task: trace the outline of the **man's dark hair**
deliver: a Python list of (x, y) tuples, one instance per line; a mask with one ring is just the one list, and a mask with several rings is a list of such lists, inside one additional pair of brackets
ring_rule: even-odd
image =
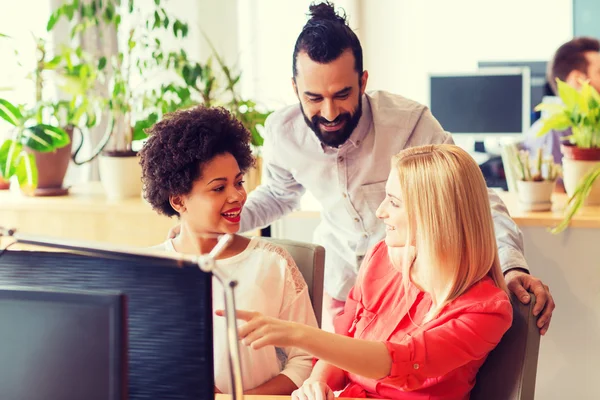
[(297, 77), (297, 57), (300, 52), (306, 52), (310, 59), (318, 63), (326, 64), (335, 60), (347, 49), (351, 49), (355, 59), (355, 70), (361, 75), (363, 71), (363, 57), (362, 48), (357, 36), (348, 25), (346, 21), (346, 14), (340, 15), (335, 11), (333, 4), (326, 2), (316, 4), (310, 4), (309, 11), (310, 18), (303, 28), (297, 39), (294, 49), (293, 58), (293, 77)]
[(548, 77), (549, 83), (556, 95), (557, 93), (556, 77), (565, 82), (570, 73), (575, 70), (580, 71), (587, 74), (589, 62), (585, 56), (585, 52), (600, 52), (600, 41), (591, 37), (577, 37), (565, 43), (559, 47), (548, 67)]
[(235, 158), (242, 172), (247, 171), (255, 162), (250, 145), (251, 136), (248, 130), (228, 111), (220, 107), (208, 108), (201, 105), (188, 110), (182, 110), (166, 115), (163, 120), (155, 124), (148, 132), (150, 136), (141, 151), (142, 178), (144, 189), (144, 197), (158, 213), (171, 216), (179, 214), (170, 206), (169, 196), (189, 194), (192, 189), (192, 183), (201, 177), (203, 165), (219, 155), (229, 153)]

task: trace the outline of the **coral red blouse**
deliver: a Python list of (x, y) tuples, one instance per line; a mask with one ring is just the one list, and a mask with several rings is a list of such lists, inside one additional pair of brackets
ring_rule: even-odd
[(347, 299), (344, 312), (334, 320), (336, 333), (356, 338), (384, 342), (393, 360), (390, 375), (379, 380), (369, 379), (347, 372), (347, 385), (339, 397), (365, 397), (395, 399), (424, 399), (431, 400), (468, 399), (478, 371), (489, 353), (499, 342), (512, 323), (512, 307), (508, 297), (488, 276), (472, 286), (469, 290), (446, 306), (434, 320), (423, 324), (423, 318), (432, 305), (431, 297), (411, 283), (406, 292), (402, 280), (402, 273), (390, 263), (387, 247), (383, 241), (377, 244), (363, 263), (356, 283)]

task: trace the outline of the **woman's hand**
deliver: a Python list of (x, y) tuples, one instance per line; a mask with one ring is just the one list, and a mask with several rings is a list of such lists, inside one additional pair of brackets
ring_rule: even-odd
[(335, 396), (333, 392), (330, 387), (326, 384), (322, 382), (318, 381), (312, 381), (309, 378), (303, 385), (292, 393), (292, 400), (333, 400)]
[[(236, 315), (237, 318), (248, 322), (238, 328), (238, 333), (239, 339), (246, 345), (256, 350), (269, 345), (280, 347), (288, 347), (292, 346), (299, 347), (305, 331), (310, 328), (301, 324), (282, 320), (275, 318), (265, 316), (260, 313), (256, 312), (237, 310)], [(216, 314), (220, 316), (224, 316), (224, 310), (217, 310)]]

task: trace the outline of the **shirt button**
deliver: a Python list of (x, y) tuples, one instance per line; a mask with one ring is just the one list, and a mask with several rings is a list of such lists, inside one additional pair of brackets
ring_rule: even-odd
[(364, 238), (368, 238), (368, 234), (366, 233), (364, 233), (363, 236)]
[(360, 222), (360, 219), (358, 218), (354, 218), (355, 223), (356, 222)]
[(420, 365), (419, 367), (419, 364), (415, 363), (414, 365), (413, 363), (413, 367), (415, 370), (419, 369)]
[(339, 156), (341, 157), (338, 157), (338, 161), (343, 162), (344, 161), (344, 157), (343, 156)]
[(346, 195), (348, 194), (344, 193), (341, 195), (345, 198), (348, 196)]

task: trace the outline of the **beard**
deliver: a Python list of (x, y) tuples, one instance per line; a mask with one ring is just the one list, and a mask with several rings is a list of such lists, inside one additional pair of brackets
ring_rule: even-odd
[[(321, 143), (327, 146), (337, 148), (346, 142), (358, 124), (362, 114), (362, 106), (361, 97), (359, 97), (358, 105), (353, 113), (342, 113), (333, 121), (329, 121), (326, 119), (317, 115), (313, 116), (312, 119), (308, 119), (300, 102), (300, 106), (304, 119), (309, 128), (313, 131)], [(342, 128), (336, 131), (327, 131), (321, 130), (320, 125), (322, 123), (340, 123), (344, 122)]]

